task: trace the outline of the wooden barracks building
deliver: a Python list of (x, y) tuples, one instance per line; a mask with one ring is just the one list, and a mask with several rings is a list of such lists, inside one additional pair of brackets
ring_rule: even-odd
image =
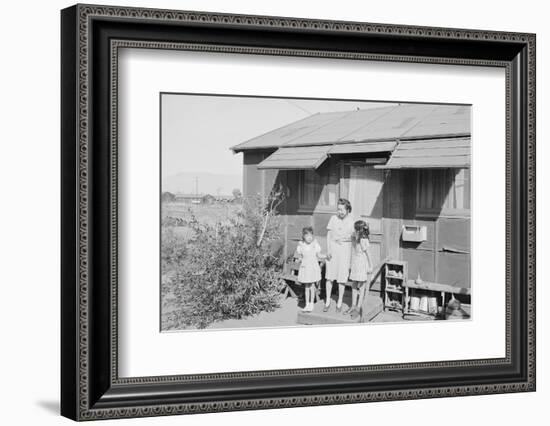
[(401, 104), (381, 108), (315, 114), (244, 142), (232, 148), (235, 153), (243, 153), (244, 180), (243, 195), (268, 194), (274, 186), (282, 184), (287, 196), (281, 211), (285, 226), (285, 253), (292, 253), (301, 236), (302, 227), (311, 225), (324, 251), (328, 220), (336, 211), (337, 200), (341, 197), (351, 200), (353, 219), (364, 218), (371, 226), (371, 253), (375, 264), (388, 258), (408, 261), (409, 279), (420, 276), (423, 280), (466, 288), (470, 288), (470, 174), (471, 150), (470, 107), (463, 105)]

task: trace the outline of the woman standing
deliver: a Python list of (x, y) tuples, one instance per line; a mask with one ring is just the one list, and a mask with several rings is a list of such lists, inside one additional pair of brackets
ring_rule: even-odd
[(327, 312), (330, 306), (333, 281), (338, 282), (338, 299), (336, 307), (336, 312), (341, 312), (345, 286), (348, 281), (350, 271), (351, 255), (351, 243), (354, 232), (354, 222), (350, 214), (352, 210), (351, 203), (346, 199), (340, 198), (337, 204), (337, 214), (331, 217), (327, 226), (327, 254), (326, 273), (325, 277), (326, 281), (326, 296), (325, 305), (323, 311)]

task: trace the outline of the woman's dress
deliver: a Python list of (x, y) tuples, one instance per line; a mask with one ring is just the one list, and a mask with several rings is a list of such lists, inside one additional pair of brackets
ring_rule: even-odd
[(368, 267), (367, 252), (369, 242), (367, 238), (363, 238), (358, 242), (353, 241), (352, 246), (350, 280), (360, 282), (364, 282), (368, 280), (367, 265)]
[(327, 230), (331, 231), (330, 236), (331, 239), (329, 252), (332, 258), (326, 262), (326, 272), (325, 276), (326, 280), (336, 281), (343, 284), (347, 283), (349, 278), (351, 258), (351, 238), (354, 232), (354, 221), (349, 214), (343, 219), (335, 215), (331, 217), (327, 226)]

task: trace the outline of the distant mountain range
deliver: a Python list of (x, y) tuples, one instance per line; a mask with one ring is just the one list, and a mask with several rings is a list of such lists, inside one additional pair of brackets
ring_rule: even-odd
[(199, 194), (224, 195), (231, 195), (234, 189), (238, 189), (242, 191), (242, 175), (230, 175), (226, 174), (181, 172), (175, 175), (169, 176), (162, 179), (162, 192), (193, 194), (197, 192), (197, 186)]

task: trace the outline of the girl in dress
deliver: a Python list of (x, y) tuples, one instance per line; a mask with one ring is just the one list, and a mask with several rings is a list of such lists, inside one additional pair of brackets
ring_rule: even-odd
[(312, 312), (314, 305), (315, 286), (321, 279), (321, 269), (318, 261), (325, 257), (321, 254), (321, 247), (314, 237), (313, 227), (304, 227), (302, 231), (302, 240), (298, 244), (295, 255), (301, 262), (298, 274), (298, 283), (305, 285), (305, 306), (302, 312)]
[(327, 256), (326, 273), (325, 277), (326, 281), (326, 296), (325, 305), (323, 311), (328, 312), (330, 305), (333, 282), (338, 282), (338, 299), (336, 307), (336, 312), (341, 312), (345, 286), (348, 281), (350, 269), (351, 247), (351, 238), (354, 232), (354, 222), (350, 214), (352, 210), (351, 203), (346, 199), (340, 198), (337, 204), (337, 214), (331, 217), (327, 226)]
[(369, 252), (369, 226), (364, 220), (359, 220), (354, 223), (355, 232), (352, 239), (351, 269), (349, 278), (352, 282), (352, 306), (345, 312), (353, 317), (360, 316), (366, 289), (368, 288), (369, 275), (372, 271), (372, 264)]

